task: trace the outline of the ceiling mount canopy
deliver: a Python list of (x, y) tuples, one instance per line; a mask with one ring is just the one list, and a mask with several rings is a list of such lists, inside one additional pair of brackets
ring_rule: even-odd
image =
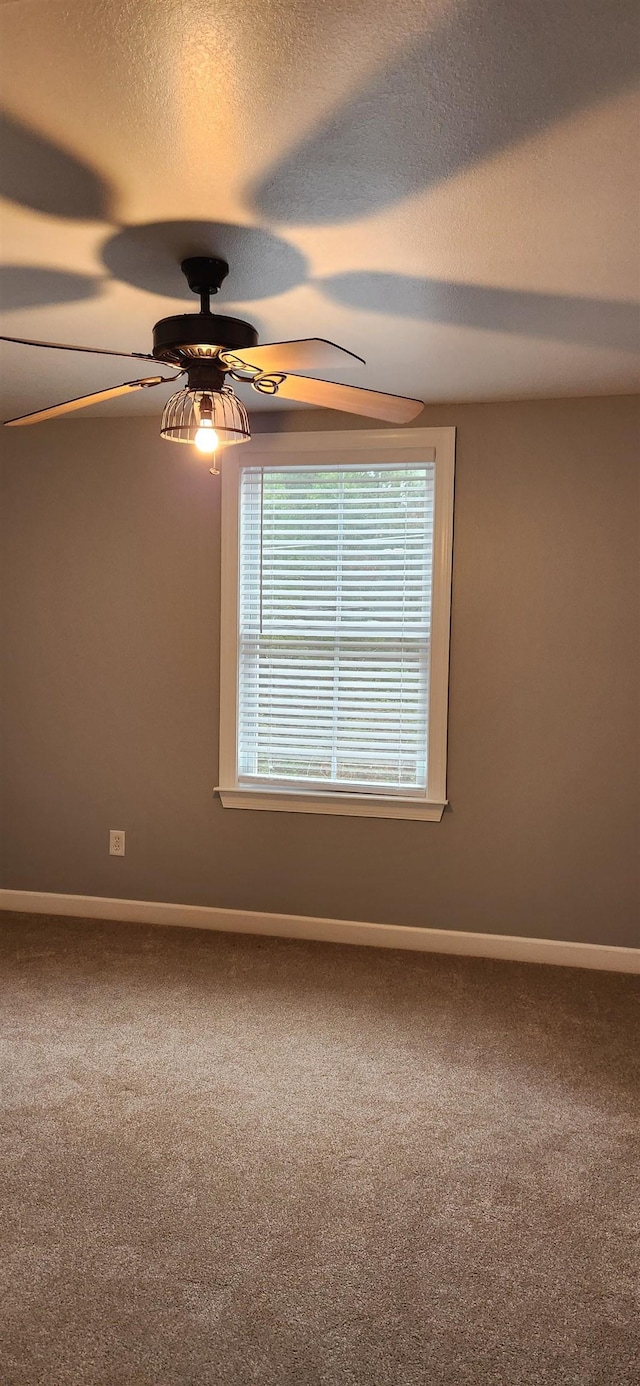
[(201, 299), (201, 313), (210, 313), (210, 296), (217, 293), (229, 272), (229, 266), (226, 261), (213, 257), (188, 257), (181, 262), (181, 269), (192, 292), (199, 294)]

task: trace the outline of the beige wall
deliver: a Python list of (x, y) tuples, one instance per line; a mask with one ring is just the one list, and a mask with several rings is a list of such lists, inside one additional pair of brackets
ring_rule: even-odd
[[(458, 427), (450, 720), (449, 808), (440, 824), (225, 811), (211, 792), (217, 780), (219, 485), (187, 452), (161, 442), (154, 419), (62, 421), (4, 435), (4, 768), (3, 885), (18, 888), (108, 895), (622, 944), (638, 943), (638, 404), (629, 397), (433, 408), (418, 421)], [(354, 427), (356, 420), (294, 412), (262, 417), (263, 428)], [(108, 828), (125, 828), (128, 854), (121, 860), (107, 856)]]

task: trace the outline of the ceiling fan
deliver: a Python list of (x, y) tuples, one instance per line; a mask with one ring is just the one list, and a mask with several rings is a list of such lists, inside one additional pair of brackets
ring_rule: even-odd
[(341, 410), (400, 424), (409, 422), (423, 410), (422, 401), (295, 374), (295, 370), (312, 370), (364, 362), (362, 358), (326, 340), (315, 338), (258, 345), (258, 332), (249, 322), (211, 313), (210, 297), (217, 293), (230, 268), (219, 258), (198, 256), (185, 259), (180, 266), (192, 291), (200, 296), (200, 312), (164, 318), (153, 327), (153, 349), (151, 353), (113, 351), (2, 336), (0, 340), (38, 347), (126, 357), (157, 362), (177, 372), (174, 376), (154, 375), (131, 381), (5, 421), (5, 426), (19, 426), (36, 423), (138, 390), (152, 388), (186, 374), (188, 383), (169, 399), (162, 414), (161, 436), (174, 442), (193, 443), (203, 454), (214, 454), (218, 446), (248, 441), (251, 435), (247, 411), (225, 379), (248, 383), (260, 394)]

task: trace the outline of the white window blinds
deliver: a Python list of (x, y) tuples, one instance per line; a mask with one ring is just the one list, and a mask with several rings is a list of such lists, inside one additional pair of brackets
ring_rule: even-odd
[(240, 506), (238, 783), (263, 783), (367, 793), (425, 794), (427, 779), (427, 739), (434, 492), (434, 463), (247, 468), (241, 473)]

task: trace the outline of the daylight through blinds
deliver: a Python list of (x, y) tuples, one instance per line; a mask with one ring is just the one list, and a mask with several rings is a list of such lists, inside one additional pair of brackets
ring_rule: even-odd
[(240, 782), (265, 782), (358, 792), (425, 795), (427, 779), (427, 732), (433, 527), (434, 463), (405, 465), (245, 468), (241, 481), (238, 771)]

